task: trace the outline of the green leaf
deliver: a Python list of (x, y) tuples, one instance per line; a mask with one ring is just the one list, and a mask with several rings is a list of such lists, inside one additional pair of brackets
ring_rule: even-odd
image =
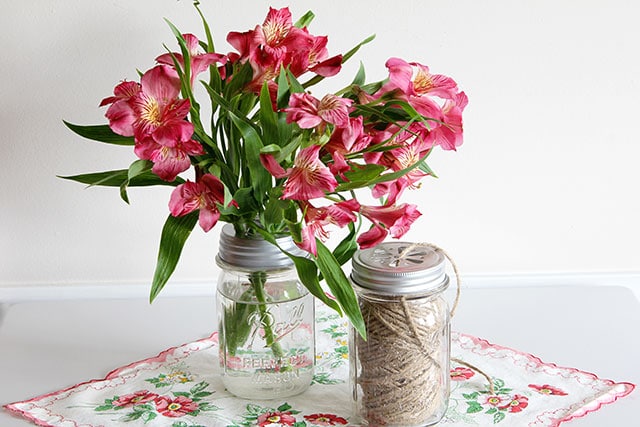
[[(245, 303), (238, 301), (223, 309), (223, 325), (225, 342), (220, 344), (231, 356), (235, 356), (237, 349), (246, 342), (254, 324), (249, 320), (258, 309), (257, 305)], [(248, 290), (241, 299), (251, 300), (251, 294)]]
[(313, 12), (309, 10), (300, 18), (294, 23), (294, 26), (298, 28), (303, 28), (308, 26), (312, 21), (315, 17), (315, 16)]
[(333, 302), (327, 302), (328, 298), (325, 292), (320, 285), (318, 277), (316, 264), (312, 261), (310, 259), (293, 255), (289, 255), (290, 259), (294, 262), (299, 278), (311, 293), (318, 298), (324, 301), (330, 306), (341, 314), (341, 311), (337, 303), (331, 300), (328, 300)]
[(504, 412), (497, 412), (496, 414), (495, 412), (493, 419), (493, 423), (496, 424), (502, 421), (506, 416)]
[(150, 411), (144, 413), (141, 418), (144, 420), (144, 423), (150, 422), (151, 421), (157, 417), (157, 413)]
[(349, 59), (364, 45), (370, 42), (375, 39), (375, 35), (371, 35), (365, 39), (345, 54), (343, 56), (342, 62), (344, 63)]
[(382, 172), (387, 169), (383, 166), (375, 164), (366, 164), (344, 173), (347, 182), (341, 183), (336, 189), (337, 192), (346, 191), (368, 186), (380, 179)]
[(200, 399), (204, 397), (206, 397), (212, 394), (213, 394), (213, 392), (209, 392), (203, 391), (202, 392), (194, 393), (193, 396), (194, 399)]
[[(318, 277), (318, 270), (315, 262), (307, 258), (294, 255), (281, 249), (279, 249), (293, 261), (297, 271), (298, 277), (303, 284), (309, 291), (313, 295), (329, 307), (342, 315), (342, 311), (338, 303), (334, 300), (329, 298), (320, 284)], [(259, 228), (254, 229), (260, 234), (270, 243), (279, 247), (274, 236)]]
[(291, 72), (289, 69), (286, 69), (287, 79), (291, 93), (301, 93), (305, 92), (305, 88), (303, 86)]
[(322, 274), (330, 290), (353, 326), (364, 339), (366, 339), (366, 328), (364, 322), (354, 290), (337, 261), (329, 249), (318, 239), (316, 239), (317, 252), (318, 254), (316, 260), (318, 267)]
[[(193, 386), (190, 390), (190, 391), (192, 394), (196, 394), (201, 392), (207, 388), (209, 387), (209, 383), (208, 383), (205, 381), (201, 381)], [(207, 395), (208, 395), (212, 393), (208, 393)]]
[(125, 182), (129, 180), (128, 187), (136, 187), (160, 185), (169, 186), (177, 186), (185, 181), (179, 177), (172, 182), (168, 182), (161, 179), (156, 175), (150, 171), (142, 173), (130, 179), (129, 178), (129, 169), (117, 170), (69, 176), (58, 176), (59, 178), (74, 181), (92, 186), (120, 187)]
[(283, 108), (287, 106), (290, 93), (289, 87), (287, 79), (287, 75), (284, 67), (281, 66), (279, 75), (277, 81), (277, 94), (276, 101), (278, 108)]
[(473, 413), (481, 412), (483, 409), (482, 405), (480, 403), (473, 401), (469, 402), (466, 403), (469, 405), (466, 412), (470, 414)]
[(350, 260), (355, 252), (358, 248), (356, 240), (356, 233), (354, 225), (351, 223), (349, 224), (350, 232), (336, 247), (333, 252), (333, 254), (339, 264), (339, 265), (343, 265)]
[(272, 104), (267, 82), (265, 82), (261, 90), (259, 102), (260, 102), (259, 119), (263, 134), (263, 140), (269, 143), (277, 142), (279, 138), (278, 131), (277, 115), (273, 110)]
[(272, 190), (271, 195), (276, 197), (269, 197), (264, 211), (262, 215), (262, 222), (265, 227), (275, 226), (283, 223), (284, 219), (283, 210), (288, 202), (280, 200), (274, 194)]
[(150, 295), (150, 303), (154, 300), (165, 285), (175, 269), (179, 260), (182, 250), (186, 241), (198, 220), (198, 212), (195, 211), (184, 216), (176, 217), (169, 215), (162, 230), (159, 252)]
[(174, 396), (188, 397), (189, 398), (191, 397), (191, 393), (187, 392), (186, 392), (177, 391), (173, 392)]
[(263, 167), (259, 157), (261, 149), (264, 145), (260, 136), (254, 127), (231, 112), (228, 113), (234, 124), (240, 131), (244, 139), (245, 152), (247, 164), (250, 175), (250, 181), (254, 191), (254, 195), (259, 204), (261, 203), (266, 192), (271, 188), (272, 178), (269, 172)]
[(63, 122), (66, 126), (75, 133), (85, 138), (92, 140), (116, 145), (131, 146), (136, 145), (133, 137), (122, 136), (114, 133), (108, 125), (89, 125), (87, 126), (77, 125), (64, 121)]
[(127, 193), (127, 188), (132, 179), (136, 177), (141, 175), (146, 172), (150, 172), (153, 166), (153, 162), (146, 160), (137, 160), (132, 163), (129, 168), (127, 172), (127, 179), (120, 186), (120, 194), (122, 198), (128, 205), (129, 201)]
[(365, 70), (364, 66), (362, 62), (360, 62), (360, 65), (357, 73), (352, 82), (352, 85), (362, 86), (365, 82), (366, 77), (365, 76)]
[(278, 413), (279, 412), (283, 412), (288, 410), (292, 408), (287, 402), (285, 402), (277, 408)]

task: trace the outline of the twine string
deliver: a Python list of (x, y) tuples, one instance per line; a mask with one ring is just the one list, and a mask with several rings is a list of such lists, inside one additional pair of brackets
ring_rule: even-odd
[[(416, 243), (410, 245), (399, 254), (398, 263), (407, 257), (415, 248), (422, 247), (441, 252), (452, 266), (456, 279), (456, 295), (450, 310), (441, 298), (413, 298), (404, 296), (386, 297), (384, 301), (367, 298), (360, 298), (361, 310), (367, 326), (367, 342), (359, 336), (355, 337), (360, 370), (357, 380), (362, 392), (361, 410), (369, 422), (378, 424), (409, 425), (419, 424), (431, 417), (446, 404), (447, 396), (443, 393), (444, 375), (448, 376), (450, 372), (443, 372), (441, 362), (449, 350), (445, 332), (448, 327), (447, 310), (451, 319), (454, 315), (461, 295), (461, 281), (459, 271), (454, 261), (446, 251), (431, 243)], [(479, 373), (488, 381), (490, 392), (494, 393), (493, 381), (484, 371), (455, 357), (450, 359)]]
[[(415, 243), (410, 245), (402, 251), (398, 257), (399, 261), (403, 259), (411, 253), (416, 247), (423, 247), (431, 249), (435, 251), (440, 251), (449, 262), (454, 272), (456, 280), (456, 292), (453, 304), (450, 310), (450, 318), (454, 317), (456, 310), (458, 306), (461, 294), (461, 279), (458, 267), (450, 255), (443, 248), (431, 243)], [(452, 357), (451, 360), (457, 363), (467, 367), (479, 373), (487, 380), (489, 388), (491, 394), (494, 394), (494, 386), (491, 377), (481, 369), (469, 363), (457, 358)], [(413, 329), (414, 320), (407, 316), (410, 327)]]

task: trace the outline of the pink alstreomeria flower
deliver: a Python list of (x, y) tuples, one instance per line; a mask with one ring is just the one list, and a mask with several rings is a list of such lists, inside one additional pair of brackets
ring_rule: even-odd
[(224, 204), (224, 187), (222, 182), (215, 176), (211, 174), (205, 174), (196, 182), (187, 181), (175, 188), (170, 197), (169, 206), (171, 214), (176, 217), (185, 215), (199, 209), (199, 223), (201, 228), (206, 232), (212, 229), (217, 222), (220, 216), (218, 205)]
[(408, 231), (411, 225), (421, 214), (415, 205), (403, 203), (399, 205), (377, 206), (362, 206), (359, 212), (373, 223), (373, 227), (368, 231), (359, 236), (358, 241), (361, 248), (373, 247), (382, 241), (389, 234), (395, 238), (400, 238)]
[(272, 155), (268, 154), (261, 154), (260, 159), (263, 165), (274, 177), (279, 178), (288, 177), (284, 185), (282, 199), (307, 201), (316, 198), (323, 197), (327, 193), (333, 192), (338, 185), (337, 181), (329, 169), (319, 158), (320, 145), (313, 145), (300, 150), (297, 154), (295, 158), (293, 167), (285, 171), (276, 161)]
[(341, 70), (342, 56), (338, 55), (327, 59), (328, 54), (326, 46), (328, 40), (326, 36), (312, 36), (305, 28), (301, 29), (294, 26), (289, 8), (280, 9), (270, 9), (262, 25), (256, 26), (254, 30), (243, 32), (230, 32), (227, 37), (227, 41), (239, 52), (239, 61), (249, 60), (254, 72), (253, 80), (248, 85), (250, 90), (259, 91), (265, 81), (272, 85), (276, 84), (271, 81), (280, 71), (281, 66), (288, 68), (295, 77), (299, 76), (307, 71), (311, 71), (324, 77), (333, 76)]
[(154, 164), (151, 170), (162, 179), (170, 182), (174, 180), (178, 174), (188, 169), (191, 165), (190, 155), (200, 155), (204, 154), (203, 147), (196, 141), (189, 139), (185, 141), (176, 141), (173, 146), (165, 146), (158, 143), (151, 137), (146, 137), (140, 141), (137, 141), (134, 150), (135, 153), (140, 159), (151, 160)]
[[(389, 144), (398, 147), (385, 152), (380, 157), (375, 159), (375, 163), (382, 165), (396, 172), (409, 168), (415, 165), (428, 154), (432, 147), (432, 143), (421, 134), (422, 127), (418, 125), (416, 129), (411, 125), (408, 130), (400, 131), (396, 137), (389, 142)], [(412, 188), (419, 180), (429, 174), (417, 168), (415, 168), (397, 179), (376, 184), (373, 189), (372, 193), (374, 197), (381, 197), (388, 194), (387, 204), (394, 204), (406, 188)]]
[(161, 396), (155, 399), (156, 409), (162, 416), (174, 418), (181, 417), (198, 409), (198, 404), (191, 399), (183, 396), (179, 396), (174, 399), (172, 399), (167, 396)]
[(400, 58), (389, 58), (385, 64), (389, 71), (389, 83), (383, 88), (386, 90), (397, 89), (401, 90), (404, 94), (411, 96), (419, 96), (426, 95), (437, 96), (444, 99), (452, 99), (458, 91), (457, 85), (455, 81), (447, 76), (435, 74), (431, 74), (427, 66), (414, 62), (410, 63)]
[(140, 84), (123, 82), (114, 89), (114, 97), (105, 98), (100, 105), (112, 104), (106, 114), (110, 122), (110, 126), (114, 132), (127, 136), (134, 136), (136, 145), (134, 151), (139, 158), (154, 162), (153, 172), (164, 180), (173, 181), (177, 175), (191, 167), (189, 155), (203, 155), (204, 151), (200, 143), (191, 139), (194, 130), (193, 124), (186, 120), (190, 107), (189, 100), (179, 99), (180, 83), (172, 69), (164, 65), (159, 65), (149, 70), (142, 76)]
[(191, 138), (193, 131), (193, 124), (186, 120), (187, 115), (190, 109), (190, 103), (188, 99), (180, 99), (180, 82), (171, 68), (164, 65), (159, 65), (144, 73), (141, 79), (141, 89), (132, 100), (132, 105), (136, 119), (133, 124), (134, 134), (137, 140), (141, 140), (150, 135), (160, 145), (170, 146), (177, 141), (185, 141)]
[(100, 104), (100, 107), (111, 104), (104, 115), (108, 118), (110, 127), (115, 133), (125, 136), (134, 136), (133, 123), (135, 120), (135, 115), (131, 103), (132, 99), (140, 92), (141, 86), (138, 82), (125, 81), (114, 87), (114, 96), (103, 99)]
[[(468, 98), (464, 92), (459, 92), (456, 82), (447, 76), (430, 73), (428, 67), (418, 63), (410, 63), (398, 58), (390, 58), (386, 64), (389, 71), (389, 82), (382, 87), (378, 94), (380, 95), (394, 90), (399, 91), (418, 112), (425, 116), (435, 119), (431, 124), (431, 138), (434, 145), (439, 145), (446, 150), (454, 150), (462, 144), (462, 113), (468, 102)], [(431, 97), (437, 97), (444, 101), (444, 105), (440, 105)]]
[(459, 92), (453, 99), (445, 101), (442, 110), (442, 115), (441, 119), (443, 123), (432, 130), (431, 133), (435, 145), (439, 145), (445, 150), (454, 150), (463, 143), (463, 131), (462, 114), (464, 109), (468, 103), (468, 98), (464, 92)]
[[(183, 34), (182, 36), (186, 43), (190, 58), (190, 72), (191, 84), (193, 84), (195, 78), (201, 73), (209, 68), (209, 66), (217, 62), (223, 65), (228, 61), (225, 55), (214, 53), (203, 53), (199, 52), (199, 40), (194, 34)], [(166, 53), (156, 58), (156, 62), (173, 67), (175, 66), (173, 56), (184, 69), (184, 59), (181, 53), (173, 52), (175, 53)], [(224, 72), (224, 67), (220, 69)], [(221, 77), (226, 78), (223, 74)]]
[(302, 243), (295, 243), (304, 250), (317, 256), (316, 238), (324, 241), (329, 238), (329, 234), (325, 227), (333, 224), (341, 228), (350, 223), (355, 222), (357, 218), (354, 212), (358, 211), (360, 204), (355, 199), (339, 202), (328, 206), (318, 207), (314, 207), (311, 203), (305, 202), (299, 202), (305, 214), (305, 226), (302, 230)]
[(286, 119), (288, 123), (296, 122), (300, 128), (309, 129), (319, 126), (324, 123), (330, 123), (340, 127), (345, 127), (349, 126), (349, 109), (353, 101), (349, 99), (339, 97), (332, 94), (327, 94), (320, 100), (306, 93), (295, 93), (291, 95), (289, 102), (289, 107), (282, 110), (287, 112)]

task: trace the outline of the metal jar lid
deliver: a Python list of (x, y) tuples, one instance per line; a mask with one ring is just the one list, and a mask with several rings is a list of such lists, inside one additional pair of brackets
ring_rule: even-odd
[(403, 295), (442, 292), (448, 287), (449, 279), (445, 272), (445, 258), (442, 252), (429, 246), (405, 242), (384, 242), (372, 248), (357, 251), (352, 260), (351, 280), (358, 286), (387, 295)]
[[(293, 261), (277, 247), (263, 239), (261, 236), (249, 237), (237, 237), (233, 225), (229, 224), (225, 224), (222, 228), (220, 235), (219, 251), (216, 257), (216, 262), (223, 268), (224, 264), (238, 269), (250, 271), (259, 271), (282, 270), (293, 266)], [(278, 238), (276, 240), (281, 249), (298, 256), (305, 256), (306, 252), (297, 247), (290, 236)]]

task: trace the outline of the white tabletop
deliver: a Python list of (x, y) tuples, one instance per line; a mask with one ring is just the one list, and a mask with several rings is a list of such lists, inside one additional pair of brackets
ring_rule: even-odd
[[(0, 325), (0, 405), (30, 398), (65, 388), (84, 381), (103, 377), (112, 370), (126, 364), (155, 355), (167, 348), (207, 336), (216, 328), (213, 297), (161, 297), (151, 305), (143, 298), (115, 299), (86, 299), (26, 302), (5, 306), (5, 316)], [(533, 354), (544, 361), (593, 373), (604, 379), (640, 384), (640, 304), (631, 291), (621, 287), (544, 287), (463, 289), (462, 298), (453, 322), (453, 329), (481, 337), (491, 342)], [(632, 426), (640, 408), (640, 392), (637, 388), (632, 394), (585, 417), (568, 422), (566, 427)], [(28, 426), (29, 422), (0, 410), (0, 427)]]

